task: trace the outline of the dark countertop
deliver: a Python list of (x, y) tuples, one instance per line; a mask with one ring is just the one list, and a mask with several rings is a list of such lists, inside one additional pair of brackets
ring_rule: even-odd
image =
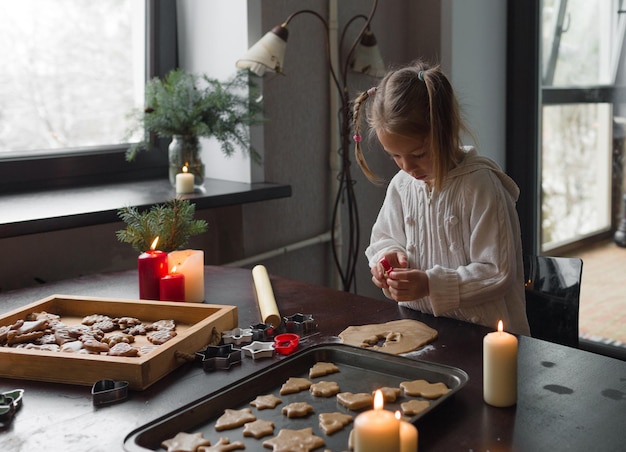
[[(626, 410), (626, 362), (568, 347), (526, 337), (519, 337), (518, 404), (510, 408), (493, 408), (482, 401), (482, 340), (491, 329), (446, 318), (437, 318), (399, 307), (395, 304), (270, 275), (273, 288), (281, 315), (290, 315), (298, 312), (311, 313), (319, 325), (319, 334), (304, 342), (303, 347), (316, 342), (337, 341), (336, 335), (348, 326), (409, 318), (420, 320), (438, 331), (438, 337), (434, 343), (407, 355), (411, 358), (460, 368), (469, 374), (469, 382), (454, 396), (418, 422), (420, 451), (486, 450), (545, 451), (623, 450), (626, 439), (623, 421)], [(131, 391), (127, 401), (102, 408), (93, 407), (89, 387), (1, 378), (0, 391), (25, 388), (24, 404), (7, 431), (0, 432), (0, 450), (18, 450), (113, 451), (122, 450), (125, 437), (136, 428), (270, 365), (281, 357), (268, 360), (244, 359), (241, 364), (223, 372), (207, 373), (192, 364), (185, 364), (144, 391)], [(117, 298), (136, 298), (138, 294), (136, 270), (86, 277), (0, 294), (0, 310), (6, 312), (54, 294), (82, 295)], [(238, 306), (239, 326), (244, 328), (260, 321), (251, 272), (245, 269), (217, 267), (205, 267), (206, 300), (210, 303)]]
[[(162, 203), (177, 196), (167, 178), (142, 181), (17, 193), (0, 195), (0, 238), (115, 222), (119, 220), (116, 213), (120, 208), (132, 206), (143, 209), (155, 204)], [(282, 184), (270, 183), (242, 183), (206, 178), (203, 193), (197, 192), (179, 197), (192, 200), (198, 209), (214, 208), (287, 197), (291, 196), (291, 186)]]

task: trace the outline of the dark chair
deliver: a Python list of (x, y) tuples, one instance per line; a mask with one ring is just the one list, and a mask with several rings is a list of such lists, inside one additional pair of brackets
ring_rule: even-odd
[(524, 260), (524, 267), (526, 299), (526, 310), (532, 337), (574, 347), (579, 347), (579, 304), (583, 262), (581, 258), (568, 258), (525, 255)]

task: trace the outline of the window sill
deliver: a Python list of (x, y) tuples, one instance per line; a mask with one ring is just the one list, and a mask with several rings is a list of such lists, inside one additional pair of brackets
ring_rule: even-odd
[[(120, 221), (117, 215), (119, 208), (134, 206), (141, 210), (176, 197), (175, 191), (166, 178), (144, 181), (37, 191), (25, 193), (8, 194), (0, 196), (0, 238), (5, 238)], [(204, 209), (229, 206), (274, 199), (291, 197), (291, 186), (282, 184), (268, 183), (244, 183), (210, 179), (205, 179), (205, 193), (196, 193), (179, 196), (195, 203), (197, 209)]]

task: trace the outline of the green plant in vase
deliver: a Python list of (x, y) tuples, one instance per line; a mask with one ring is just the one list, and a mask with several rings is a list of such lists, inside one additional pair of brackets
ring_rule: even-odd
[(133, 207), (126, 207), (118, 210), (118, 217), (126, 223), (126, 229), (117, 231), (116, 236), (121, 242), (131, 244), (135, 250), (141, 253), (149, 250), (155, 238), (159, 238), (156, 248), (167, 253), (183, 248), (188, 242), (190, 237), (207, 231), (209, 225), (203, 220), (194, 220), (195, 210), (195, 205), (189, 201), (176, 198), (163, 204), (154, 205), (149, 209), (142, 212)]
[(202, 186), (205, 175), (205, 171), (200, 152), (199, 138), (214, 137), (219, 143), (224, 156), (231, 156), (237, 147), (248, 153), (255, 161), (260, 161), (260, 155), (250, 147), (249, 126), (263, 122), (261, 103), (249, 100), (256, 97), (256, 87), (250, 80), (247, 72), (241, 71), (227, 81), (222, 81), (203, 75), (189, 73), (179, 68), (168, 73), (163, 79), (155, 78), (147, 83), (145, 91), (145, 107), (143, 111), (135, 112), (136, 130), (144, 130), (144, 139), (131, 145), (126, 151), (126, 159), (131, 162), (141, 149), (151, 149), (152, 145), (149, 134), (153, 134), (160, 138), (172, 138), (168, 149), (169, 169), (169, 181), (175, 186), (175, 177), (186, 165), (189, 172), (193, 174), (195, 185)]

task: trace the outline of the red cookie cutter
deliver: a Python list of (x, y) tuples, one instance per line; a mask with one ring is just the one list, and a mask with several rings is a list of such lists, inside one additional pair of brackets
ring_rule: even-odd
[(296, 334), (290, 333), (284, 333), (275, 336), (274, 341), (275, 345), (274, 346), (276, 352), (283, 355), (287, 355), (293, 353), (297, 349), (299, 342), (300, 336)]
[(382, 266), (384, 270), (383, 273), (383, 274), (387, 279), (389, 277), (389, 273), (394, 270), (393, 269), (393, 268), (389, 263), (385, 257), (383, 257), (379, 262)]

